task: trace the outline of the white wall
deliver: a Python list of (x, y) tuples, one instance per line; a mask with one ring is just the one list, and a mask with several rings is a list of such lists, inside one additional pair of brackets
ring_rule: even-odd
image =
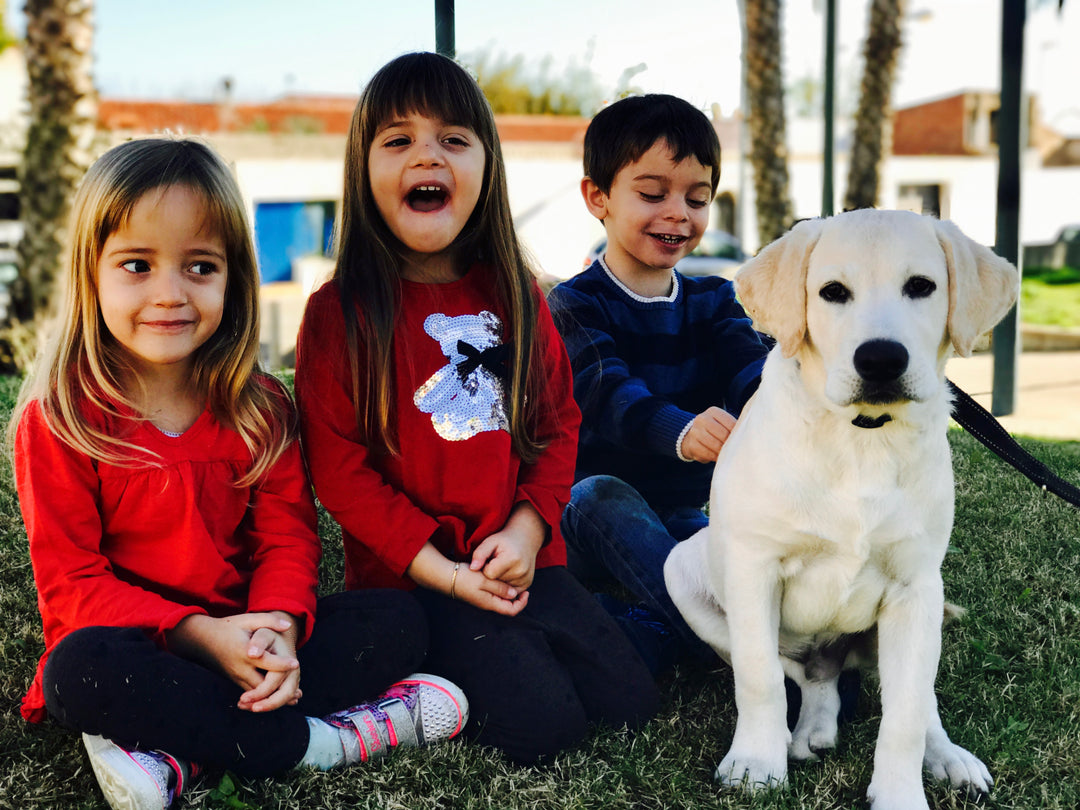
[(1044, 243), (1054, 241), (1061, 227), (1068, 224), (1080, 223), (1080, 166), (1044, 169), (1027, 174), (1022, 178), (1021, 195), (1022, 199), (1021, 214), (1021, 227), (1024, 243)]
[(287, 159), (250, 159), (238, 158), (234, 162), (238, 182), (247, 204), (249, 221), (254, 222), (254, 211), (256, 203), (269, 202), (298, 202), (335, 201), (340, 205), (343, 188), (343, 164), (341, 158), (308, 159), (298, 155)]
[[(507, 172), (511, 202), (520, 235), (544, 272), (562, 280), (579, 271), (585, 254), (603, 234), (603, 227), (588, 214), (580, 195), (581, 166), (578, 158), (531, 160), (525, 156), (507, 156)], [(997, 163), (994, 156), (954, 157), (891, 157), (883, 167), (880, 204), (883, 209), (897, 207), (900, 185), (942, 185), (942, 216), (953, 220), (969, 236), (986, 245), (994, 245), (996, 235)], [(1022, 178), (1021, 243), (1026, 244), (1052, 242), (1063, 225), (1080, 222), (1080, 167), (1044, 168), (1037, 165), (1035, 153), (1028, 153)], [(822, 201), (822, 164), (819, 155), (792, 157), (789, 167), (794, 214), (798, 218), (820, 216)], [(839, 156), (834, 165), (834, 211), (842, 211), (847, 172), (846, 156)], [(724, 162), (720, 187), (739, 196), (737, 155)], [(759, 249), (753, 211), (744, 211), (743, 247), (752, 255)], [(752, 205), (752, 189), (748, 186), (747, 204)]]
[(25, 127), (25, 121), (28, 110), (28, 101), (26, 97), (27, 78), (21, 49), (16, 45), (11, 45), (0, 52), (0, 153), (9, 152), (22, 141), (21, 129)]
[(568, 278), (580, 271), (587, 253), (604, 234), (603, 226), (587, 211), (580, 190), (582, 168), (580, 156), (569, 152), (563, 157), (546, 156), (538, 159), (515, 155), (508, 149), (506, 164), (509, 197), (518, 235), (542, 273), (560, 280)]

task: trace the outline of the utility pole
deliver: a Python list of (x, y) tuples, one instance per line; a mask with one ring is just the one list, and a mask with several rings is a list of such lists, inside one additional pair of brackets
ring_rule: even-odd
[(456, 58), (455, 32), (455, 15), (454, 0), (435, 0), (435, 18), (436, 52), (451, 59)]
[[(1001, 73), (1000, 106), (997, 125), (998, 159), (997, 207), (995, 252), (1014, 263), (1022, 274), (1022, 250), (1020, 239), (1021, 164), (1027, 133), (1022, 74), (1026, 0), (1002, 0)], [(1016, 368), (1020, 347), (1018, 328), (1019, 301), (993, 331), (993, 378), (991, 410), (994, 415), (1007, 415), (1014, 412), (1017, 386)]]
[(821, 217), (830, 217), (834, 212), (834, 132), (835, 110), (834, 96), (835, 76), (835, 47), (836, 31), (835, 0), (825, 0), (825, 47), (823, 116), (824, 122), (822, 204)]

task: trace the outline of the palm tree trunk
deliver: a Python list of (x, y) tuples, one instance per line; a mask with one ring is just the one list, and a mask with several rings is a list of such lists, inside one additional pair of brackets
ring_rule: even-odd
[(792, 224), (793, 207), (790, 199), (782, 68), (781, 0), (744, 0), (746, 83), (749, 108), (747, 122), (750, 133), (750, 159), (753, 170), (759, 243), (764, 245), (781, 236)]
[[(67, 219), (73, 191), (89, 164), (95, 125), (97, 101), (91, 78), (92, 52), (92, 0), (25, 0), (26, 34), (25, 50), (29, 84), (29, 124), (20, 175), (20, 216), (25, 229), (17, 250), (20, 275), (12, 285), (9, 318), (27, 325), (47, 310), (56, 276), (62, 264), (67, 234)], [(9, 370), (16, 361), (8, 336), (0, 341), (0, 368)]]
[(906, 0), (872, 0), (869, 15), (868, 31), (864, 46), (864, 64), (859, 103), (854, 122), (854, 129), (844, 206), (845, 210), (874, 207), (878, 203), (880, 172), (883, 157), (891, 151), (891, 97), (897, 60), (902, 44), (902, 22)]

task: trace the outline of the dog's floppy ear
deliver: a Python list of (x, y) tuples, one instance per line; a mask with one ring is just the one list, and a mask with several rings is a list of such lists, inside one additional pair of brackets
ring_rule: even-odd
[(934, 222), (938, 240), (945, 254), (949, 281), (948, 333), (956, 354), (969, 357), (979, 336), (991, 329), (1006, 314), (1016, 301), (1019, 285), (1019, 273), (1011, 263), (995, 254), (992, 250), (964, 235), (954, 223), (946, 220)]
[(824, 223), (823, 219), (811, 219), (796, 224), (788, 233), (769, 244), (739, 270), (735, 279), (736, 291), (743, 306), (752, 319), (756, 328), (775, 337), (784, 357), (792, 357), (803, 342), (806, 332), (806, 280), (809, 257), (820, 236)]

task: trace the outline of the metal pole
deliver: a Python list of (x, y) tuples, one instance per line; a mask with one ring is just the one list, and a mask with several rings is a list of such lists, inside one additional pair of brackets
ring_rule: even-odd
[[(1020, 241), (1021, 159), (1027, 133), (1022, 74), (1024, 32), (1026, 17), (1026, 0), (1002, 0), (1001, 72), (1000, 106), (997, 125), (999, 164), (997, 192), (996, 252), (1016, 265), (1022, 274), (1022, 253)], [(1017, 386), (1016, 368), (1020, 347), (1017, 304), (993, 332), (993, 351), (994, 362), (991, 411), (995, 415), (1006, 415), (1014, 412)]]
[(826, 218), (834, 213), (833, 165), (834, 157), (834, 117), (835, 51), (836, 28), (835, 13), (835, 0), (826, 0), (825, 15), (825, 50), (823, 116), (824, 122), (823, 167), (822, 202), (821, 216)]
[(455, 15), (454, 0), (435, 0), (435, 18), (436, 52), (452, 59), (456, 58), (455, 31)]
[[(745, 0), (737, 0), (737, 4), (741, 34), (740, 75), (740, 97), (738, 195), (735, 214), (735, 233), (743, 247), (748, 249), (750, 242), (748, 235), (748, 225), (753, 205), (753, 187), (751, 175), (749, 121), (749, 99), (747, 79), (747, 61), (746, 57), (748, 36), (747, 32)], [(759, 243), (760, 239), (755, 237), (755, 243)]]

